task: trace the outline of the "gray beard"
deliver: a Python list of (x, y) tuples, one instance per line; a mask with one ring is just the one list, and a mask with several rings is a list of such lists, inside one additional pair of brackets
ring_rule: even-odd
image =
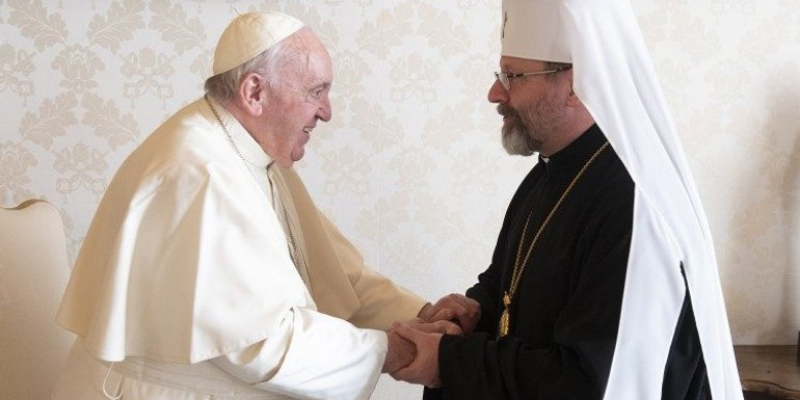
[(508, 130), (505, 126), (502, 130), (502, 144), (504, 148), (509, 155), (531, 156), (535, 151), (524, 135), (515, 127), (510, 127)]
[(498, 113), (511, 119), (511, 123), (502, 127), (502, 144), (507, 153), (511, 155), (531, 156), (538, 148), (530, 133), (530, 129), (524, 122), (518, 112), (506, 106), (498, 105)]
[(503, 124), (502, 135), (502, 143), (507, 152), (512, 155), (529, 156), (541, 151), (544, 140), (549, 137), (558, 123), (561, 110), (552, 106), (557, 100), (546, 98), (532, 105), (528, 112), (529, 118), (524, 118), (520, 112), (510, 107), (500, 104), (497, 108), (499, 114), (510, 118), (510, 124)]

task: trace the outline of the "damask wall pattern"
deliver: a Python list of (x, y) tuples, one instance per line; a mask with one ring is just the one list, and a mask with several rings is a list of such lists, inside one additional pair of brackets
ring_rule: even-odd
[[(321, 208), (354, 240), (372, 266), (432, 300), (446, 293), (465, 290), (487, 265), (507, 202), (535, 159), (506, 156), (499, 143), (500, 118), (485, 98), (499, 59), (499, 0), (393, 0), (188, 0), (0, 0), (0, 206), (12, 206), (30, 197), (46, 198), (60, 209), (67, 231), (70, 255), (74, 259), (103, 192), (123, 159), (172, 112), (202, 96), (202, 83), (208, 75), (216, 39), (236, 12), (273, 9), (292, 14), (313, 28), (326, 43), (334, 61), (333, 120), (316, 128), (305, 158), (296, 165)], [(800, 124), (800, 10), (793, 0), (636, 0), (634, 6), (695, 175), (713, 231), (734, 342), (791, 344), (800, 326), (798, 263), (800, 259), (798, 152)], [(420, 389), (383, 378), (374, 399), (416, 398)]]

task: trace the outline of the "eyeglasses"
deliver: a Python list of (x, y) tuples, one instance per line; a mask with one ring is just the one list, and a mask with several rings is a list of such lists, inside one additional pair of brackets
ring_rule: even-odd
[(571, 69), (573, 66), (567, 66), (554, 69), (542, 71), (526, 73), (519, 73), (513, 74), (501, 72), (493, 72), (496, 78), (507, 91), (511, 88), (510, 84), (510, 80), (515, 78), (519, 78), (532, 76), (552, 74)]

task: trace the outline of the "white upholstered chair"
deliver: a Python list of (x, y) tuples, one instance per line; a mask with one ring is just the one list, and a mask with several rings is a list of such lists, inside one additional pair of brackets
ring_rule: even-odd
[(46, 201), (27, 201), (14, 209), (0, 208), (0, 400), (43, 400), (48, 399), (59, 370), (75, 337), (55, 324), (54, 318), (70, 273), (66, 251), (66, 243), (62, 221), (57, 209)]

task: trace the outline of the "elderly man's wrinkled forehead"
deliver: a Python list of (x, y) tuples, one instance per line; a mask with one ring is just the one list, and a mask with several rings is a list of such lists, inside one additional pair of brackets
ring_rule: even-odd
[(281, 50), (283, 62), (280, 68), (301, 72), (316, 69), (330, 69), (331, 60), (328, 51), (311, 29), (305, 27), (288, 37)]
[(277, 66), (278, 74), (286, 77), (315, 84), (333, 81), (331, 59), (328, 51), (311, 29), (305, 27), (287, 38), (280, 51), (280, 62)]

